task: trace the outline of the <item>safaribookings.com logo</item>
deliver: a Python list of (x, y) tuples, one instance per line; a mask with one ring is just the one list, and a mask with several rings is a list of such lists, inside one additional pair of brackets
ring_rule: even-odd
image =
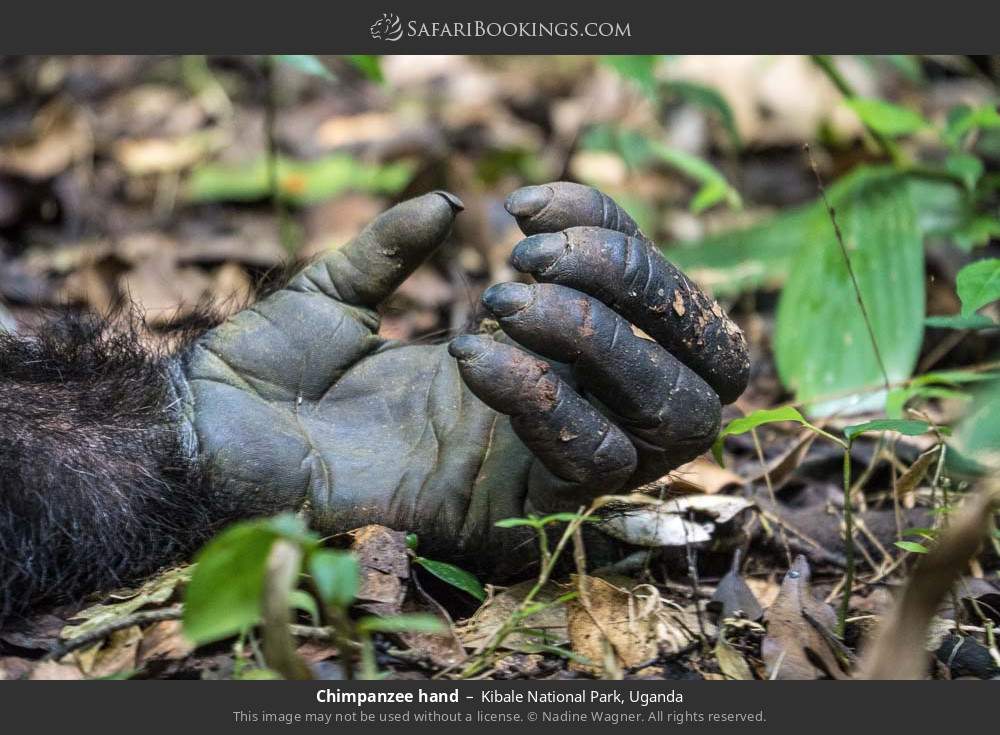
[(370, 26), (370, 32), (373, 39), (389, 41), (397, 41), (402, 37), (403, 33), (402, 23), (398, 15), (391, 13), (383, 13), (380, 19)]
[(404, 25), (399, 16), (393, 13), (383, 13), (381, 17), (369, 27), (372, 39), (387, 41), (397, 41), (404, 36), (411, 38), (523, 38), (632, 37), (629, 22), (614, 21), (594, 22), (559, 21), (543, 22), (491, 22), (477, 21), (423, 22), (411, 20)]

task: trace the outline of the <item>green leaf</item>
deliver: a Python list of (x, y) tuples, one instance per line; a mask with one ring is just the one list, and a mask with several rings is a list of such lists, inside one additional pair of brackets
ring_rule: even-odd
[[(775, 334), (775, 355), (780, 378), (807, 406), (808, 414), (820, 416), (846, 411), (868, 410), (882, 403), (875, 399), (884, 380), (840, 245), (827, 215), (825, 223), (815, 220), (813, 233), (795, 257), (778, 306)], [(925, 299), (923, 239), (909, 178), (879, 168), (838, 181), (831, 189), (830, 196), (890, 382), (908, 379), (916, 362), (922, 341)]]
[(951, 153), (945, 160), (945, 170), (962, 180), (968, 190), (974, 190), (984, 171), (984, 165), (978, 157), (964, 152)]
[(657, 55), (613, 55), (601, 57), (601, 63), (617, 72), (618, 74), (634, 83), (649, 97), (656, 99), (658, 95), (658, 83), (655, 72), (662, 57)]
[(922, 435), (930, 430), (930, 424), (924, 421), (903, 419), (877, 419), (863, 423), (844, 427), (844, 434), (850, 442), (859, 435), (868, 432), (893, 431), (910, 436)]
[(960, 330), (980, 330), (997, 328), (999, 325), (991, 319), (983, 315), (977, 314), (973, 314), (969, 316), (954, 315), (929, 317), (925, 319), (925, 325), (930, 327)]
[(440, 579), (481, 601), (485, 600), (486, 594), (482, 585), (476, 577), (467, 571), (448, 563), (432, 560), (417, 555), (413, 561)]
[(975, 129), (993, 129), (1000, 128), (1000, 113), (994, 106), (986, 105), (976, 108), (972, 108), (966, 105), (960, 105), (949, 110), (944, 136), (946, 142), (953, 147), (959, 147), (965, 135)]
[(714, 114), (719, 118), (731, 139), (734, 146), (739, 149), (742, 145), (735, 119), (734, 113), (722, 94), (710, 87), (691, 82), (679, 80), (672, 80), (665, 83), (665, 88), (680, 98), (698, 106)]
[[(753, 290), (778, 288), (786, 281), (796, 255), (803, 249), (816, 248), (817, 243), (834, 242), (828, 214), (820, 201), (783, 212), (752, 227), (711, 236), (699, 241), (677, 243), (664, 250), (666, 256), (716, 296), (726, 297)], [(950, 182), (914, 177), (902, 178), (897, 170), (886, 167), (867, 168), (861, 167), (830, 187), (829, 196), (832, 204), (839, 212), (854, 201), (863, 201), (869, 189), (885, 187), (887, 179), (904, 181), (918, 216), (917, 223), (922, 235), (950, 233), (968, 218), (966, 199), (961, 189)]]
[(381, 67), (380, 57), (376, 55), (368, 55), (360, 54), (358, 55), (348, 55), (345, 57), (347, 61), (360, 71), (370, 80), (379, 83), (384, 83), (384, 76)]
[(922, 544), (912, 541), (895, 541), (893, 545), (903, 550), (914, 553), (925, 554), (929, 552), (928, 548)]
[(307, 566), (310, 574), (323, 601), (343, 609), (348, 608), (353, 602), (358, 592), (360, 583), (360, 568), (356, 557), (348, 552), (322, 549), (313, 552), (309, 557)]
[(957, 246), (968, 252), (975, 247), (979, 247), (988, 244), (993, 237), (1000, 237), (1000, 219), (990, 215), (976, 215), (969, 218), (949, 233)]
[(743, 205), (739, 193), (728, 183), (723, 175), (712, 165), (700, 158), (678, 149), (672, 148), (652, 139), (649, 143), (651, 151), (660, 159), (702, 184), (702, 188), (691, 203), (691, 210), (697, 213), (723, 200), (732, 208), (739, 208)]
[(392, 633), (410, 632), (417, 633), (441, 633), (447, 631), (447, 626), (438, 618), (432, 615), (423, 613), (414, 613), (410, 614), (402, 614), (389, 617), (380, 617), (370, 616), (362, 618), (357, 622), (357, 627), (360, 632), (369, 633), (375, 632)]
[(497, 521), (494, 525), (501, 528), (510, 528), (526, 526), (537, 528), (542, 526), (537, 518), (508, 518)]
[[(577, 513), (567, 512), (561, 512), (548, 515), (541, 518), (532, 516), (527, 518), (513, 518), (503, 519), (495, 523), (496, 527), (506, 528), (510, 528), (522, 526), (528, 526), (536, 528), (541, 528), (550, 524), (563, 522), (568, 523), (576, 520), (580, 517)], [(583, 519), (586, 522), (596, 522), (600, 520), (590, 517)]]
[(746, 416), (735, 419), (723, 428), (716, 439), (712, 447), (713, 455), (720, 466), (725, 466), (722, 451), (724, 437), (745, 433), (761, 425), (785, 421), (794, 421), (806, 426), (810, 425), (797, 409), (791, 406), (784, 406), (773, 409), (764, 409), (758, 410)]
[(319, 542), (317, 536), (307, 530), (302, 520), (290, 513), (271, 518), (244, 522), (230, 527), (216, 537), (198, 554), (191, 581), (186, 590), (183, 623), (186, 636), (198, 645), (222, 639), (238, 633), (259, 621), (267, 557), (276, 538), (285, 538), (309, 549)]
[[(415, 168), (411, 162), (379, 164), (361, 162), (346, 154), (333, 154), (310, 161), (300, 161), (280, 157), (277, 162), (278, 182), (278, 195), (286, 204), (305, 205), (325, 200), (348, 191), (355, 191), (377, 194), (397, 194), (410, 182)], [(210, 202), (223, 201), (248, 202), (264, 200), (270, 196), (270, 184), (267, 161), (263, 158), (248, 164), (205, 163), (194, 167), (188, 180), (186, 194), (189, 199), (196, 202)]]
[(320, 617), (318, 605), (314, 597), (304, 590), (298, 589), (293, 589), (289, 596), (289, 603), (290, 607), (305, 612), (310, 618), (313, 625), (320, 625)]
[(198, 645), (222, 639), (236, 634), (258, 622), (261, 614), (261, 601), (267, 558), (273, 544), (279, 537), (304, 533), (304, 529), (295, 517), (285, 516), (278, 519), (239, 523), (222, 532), (199, 553), (190, 584), (186, 592), (183, 620), (184, 631), (188, 638)]
[(918, 536), (929, 540), (933, 540), (937, 537), (938, 533), (936, 529), (924, 527), (912, 527), (902, 531), (902, 535), (907, 536)]
[(956, 283), (958, 295), (962, 304), (962, 316), (968, 317), (980, 308), (995, 301), (1000, 298), (1000, 259), (990, 258), (974, 262), (961, 269), (956, 278)]
[(949, 446), (946, 456), (946, 461), (958, 460), (963, 474), (978, 475), (987, 469), (995, 471), (1000, 465), (1000, 380), (994, 379), (984, 384), (976, 393), (967, 413), (963, 417), (957, 428), (954, 444)]
[(856, 113), (867, 126), (881, 134), (890, 137), (897, 137), (914, 133), (922, 129), (931, 126), (929, 122), (918, 113), (907, 108), (877, 99), (863, 98), (852, 98), (844, 101)]
[(319, 77), (330, 80), (335, 79), (334, 75), (327, 69), (317, 56), (313, 55), (274, 55), (273, 58), (278, 61), (306, 74)]

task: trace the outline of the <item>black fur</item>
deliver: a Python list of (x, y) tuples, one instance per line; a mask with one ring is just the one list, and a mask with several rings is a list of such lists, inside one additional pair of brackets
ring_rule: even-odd
[(37, 604), (74, 601), (89, 592), (121, 586), (191, 552), (238, 513), (213, 496), (197, 465), (184, 446), (168, 376), (168, 357), (145, 348), (140, 343), (141, 328), (135, 319), (125, 319), (126, 328), (109, 331), (107, 319), (79, 318), (57, 321), (32, 337), (0, 333), (0, 623), (18, 617)]

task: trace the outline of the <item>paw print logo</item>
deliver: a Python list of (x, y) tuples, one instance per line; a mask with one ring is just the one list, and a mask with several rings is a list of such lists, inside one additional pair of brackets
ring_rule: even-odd
[(370, 33), (372, 38), (377, 40), (396, 41), (402, 37), (403, 31), (401, 21), (398, 15), (391, 13), (383, 13), (380, 19), (370, 26)]

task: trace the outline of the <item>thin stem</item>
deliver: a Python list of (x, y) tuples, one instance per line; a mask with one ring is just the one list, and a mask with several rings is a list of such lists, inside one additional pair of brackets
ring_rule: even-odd
[(838, 616), (837, 634), (843, 640), (846, 628), (846, 623), (850, 607), (850, 599), (853, 589), (855, 570), (855, 551), (853, 529), (853, 513), (850, 496), (851, 484), (851, 467), (849, 446), (844, 452), (843, 461), (844, 515), (845, 535), (845, 550), (846, 566), (843, 590), (843, 595)]
[(832, 223), (835, 232), (835, 236), (841, 251), (852, 283), (856, 299), (862, 314), (880, 371), (881, 371), (886, 391), (891, 390), (891, 382), (881, 353), (876, 338), (868, 312), (863, 300), (860, 289), (836, 216), (834, 208), (830, 205), (823, 182), (809, 148), (808, 143), (804, 147), (811, 167), (816, 179), (819, 191)]

